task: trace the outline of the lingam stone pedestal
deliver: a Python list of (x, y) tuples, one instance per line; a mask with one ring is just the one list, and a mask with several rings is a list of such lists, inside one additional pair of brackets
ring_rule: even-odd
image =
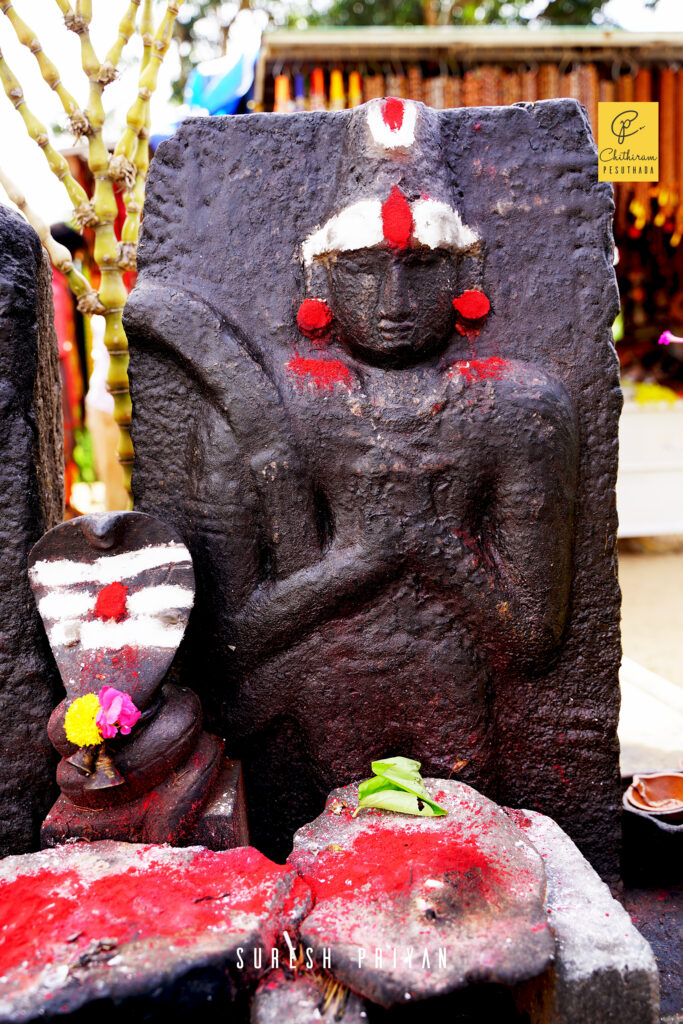
[(21, 216), (0, 205), (0, 456), (3, 474), (0, 480), (0, 736), (0, 857), (37, 848), (40, 824), (56, 794), (54, 783), (55, 757), (45, 733), (45, 722), (59, 697), (59, 679), (31, 595), (26, 572), (29, 549), (44, 531), (63, 519), (63, 464), (60, 377), (58, 347), (53, 321), (50, 264), (37, 235)]
[(228, 736), (244, 765), (254, 841), (271, 856), (286, 856), (294, 829), (318, 813), (330, 788), (363, 776), (373, 758), (399, 753), (418, 759), (429, 776), (457, 776), (500, 802), (551, 813), (606, 877), (617, 872), (619, 836), (617, 719), (620, 649), (614, 493), (620, 389), (610, 327), (619, 307), (612, 263), (611, 187), (597, 182), (595, 148), (584, 112), (574, 100), (438, 112), (408, 101), (384, 100), (339, 113), (188, 120), (157, 152), (148, 184), (137, 284), (124, 313), (131, 349), (136, 507), (175, 525), (192, 553), (197, 575), (197, 603), (173, 678), (197, 683), (211, 729)]

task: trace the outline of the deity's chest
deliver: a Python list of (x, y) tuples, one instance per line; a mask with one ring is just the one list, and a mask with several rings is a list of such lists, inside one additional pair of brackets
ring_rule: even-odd
[(287, 375), (285, 394), (288, 411), (301, 451), (318, 486), (322, 487), (331, 502), (346, 507), (356, 501), (368, 504), (384, 501), (386, 511), (420, 515), (429, 507), (453, 511), (468, 495), (473, 496), (482, 477), (482, 445), (472, 438), (474, 421), (478, 418), (472, 399), (456, 389), (447, 371), (425, 370), (386, 371), (373, 368), (363, 379), (339, 371), (339, 378)]

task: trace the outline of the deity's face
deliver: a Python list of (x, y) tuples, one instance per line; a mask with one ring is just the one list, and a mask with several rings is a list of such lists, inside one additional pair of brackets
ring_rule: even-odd
[(431, 250), (424, 247), (398, 250), (387, 247), (342, 252), (329, 256), (330, 304), (342, 341), (358, 356), (368, 362), (380, 365), (399, 366), (417, 362), (445, 345), (452, 331), (455, 317), (452, 301), (456, 282), (456, 264), (452, 253), (439, 249)]

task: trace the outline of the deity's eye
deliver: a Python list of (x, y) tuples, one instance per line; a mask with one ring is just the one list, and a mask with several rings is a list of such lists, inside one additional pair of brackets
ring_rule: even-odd
[(370, 273), (377, 269), (377, 256), (373, 257), (370, 253), (364, 250), (358, 250), (348, 253), (339, 254), (330, 262), (333, 268), (338, 268), (344, 272), (352, 274), (365, 274)]

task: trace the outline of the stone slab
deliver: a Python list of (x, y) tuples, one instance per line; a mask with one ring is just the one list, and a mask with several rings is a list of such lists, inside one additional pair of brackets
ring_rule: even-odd
[(54, 778), (56, 760), (46, 733), (47, 719), (60, 698), (60, 682), (29, 588), (27, 572), (28, 552), (44, 531), (58, 523), (63, 515), (63, 454), (59, 357), (53, 318), (50, 264), (37, 235), (22, 217), (0, 204), (0, 720), (3, 724), (0, 740), (0, 856), (37, 848), (40, 823), (57, 794)]
[(530, 1024), (626, 1024), (656, 1024), (659, 1019), (659, 991), (657, 965), (650, 946), (637, 930), (626, 911), (612, 896), (609, 890), (570, 839), (552, 819), (532, 811), (508, 811), (510, 815), (543, 857), (548, 881), (548, 919), (555, 935), (556, 957), (554, 965), (540, 977), (518, 988), (516, 994), (518, 1006), (529, 1014)]
[(250, 1024), (315, 1024), (322, 1021), (334, 1021), (343, 1024), (364, 1024), (368, 1019), (364, 1001), (355, 994), (341, 987), (338, 995), (330, 999), (329, 1006), (325, 1004), (321, 986), (315, 982), (311, 976), (304, 974), (291, 976), (281, 969), (272, 972), (260, 982), (252, 1001)]
[(683, 931), (683, 882), (678, 882), (673, 888), (635, 888), (627, 887), (615, 896), (626, 909), (641, 935), (648, 941), (656, 958), (659, 973), (661, 1016), (680, 1014), (683, 1018), (683, 958), (681, 954)]
[[(271, 856), (286, 856), (294, 829), (318, 814), (330, 789), (362, 776), (371, 760), (399, 752), (420, 760), (426, 775), (446, 777), (462, 761), (462, 779), (503, 804), (551, 812), (604, 874), (617, 874), (619, 834), (618, 745), (619, 590), (617, 581), (615, 489), (620, 388), (611, 325), (618, 309), (611, 231), (612, 187), (597, 181), (597, 154), (585, 113), (573, 99), (505, 107), (438, 111), (405, 102), (406, 133), (383, 147), (370, 130), (383, 117), (381, 101), (347, 111), (189, 119), (156, 152), (147, 188), (136, 286), (123, 313), (131, 349), (135, 506), (176, 526), (193, 553), (199, 596), (173, 676), (189, 685), (199, 677), (209, 728), (225, 737), (244, 766), (254, 842)], [(390, 247), (360, 215), (355, 223), (364, 240), (353, 258), (354, 234), (328, 230), (346, 249), (307, 267), (303, 243), (359, 201), (378, 211), (396, 190), (401, 210), (432, 197), (478, 237), (474, 250), (452, 254), (410, 244), (392, 264)], [(358, 354), (360, 320), (395, 339), (398, 327), (429, 347), (403, 362)], [(334, 326), (323, 342), (300, 332), (296, 313), (308, 297), (327, 302)], [(491, 306), (485, 323), (468, 329), (456, 323), (452, 298), (470, 288), (483, 292)], [(390, 271), (399, 279), (382, 327), (379, 300), (364, 320), (362, 303)], [(428, 319), (436, 298), (439, 329)]]
[(535, 849), (498, 806), (456, 780), (424, 780), (431, 797), (449, 811), (444, 817), (422, 818), (365, 808), (356, 816), (359, 792), (356, 784), (332, 792), (323, 815), (297, 832), (288, 863), (297, 869), (311, 889), (316, 905), (300, 926), (302, 946), (311, 948), (319, 964), (327, 950), (333, 975), (366, 998), (385, 1007), (439, 997), (478, 982), (510, 985), (542, 973), (553, 957), (554, 944), (545, 913), (546, 882), (543, 861)]
[[(262, 946), (264, 964), (285, 928), (293, 932), (310, 905), (310, 892), (292, 869), (273, 864), (251, 846), (218, 853), (197, 847), (179, 849), (104, 841), (67, 845), (35, 854), (9, 857), (0, 863), (0, 1021), (15, 1024), (45, 1015), (67, 1013), (98, 1000), (117, 1002), (168, 992), (187, 978), (190, 989), (196, 973), (213, 969), (213, 984), (232, 994), (259, 976), (251, 952)], [(211, 995), (211, 986), (203, 988), (206, 999)]]

